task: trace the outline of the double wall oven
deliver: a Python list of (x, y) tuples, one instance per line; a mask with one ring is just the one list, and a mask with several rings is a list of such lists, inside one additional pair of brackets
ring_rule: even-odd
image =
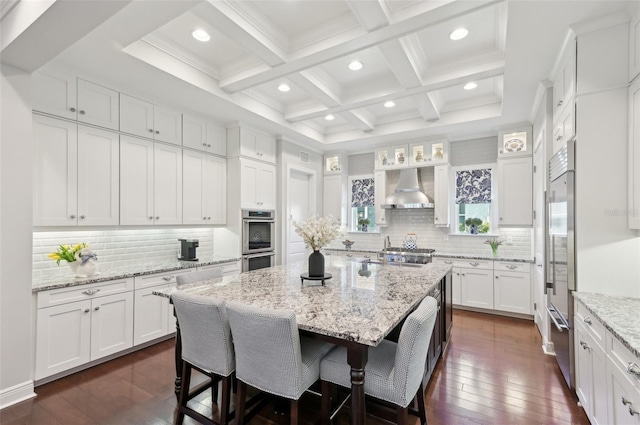
[(271, 210), (242, 210), (242, 231), (243, 271), (249, 271), (273, 266), (275, 262), (275, 211)]

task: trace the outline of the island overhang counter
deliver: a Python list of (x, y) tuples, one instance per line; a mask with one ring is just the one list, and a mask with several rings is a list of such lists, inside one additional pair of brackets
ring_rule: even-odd
[[(365, 424), (364, 393), (364, 372), (369, 346), (376, 346), (428, 295), (432, 294), (451, 270), (451, 266), (430, 264), (419, 267), (396, 265), (386, 265), (348, 260), (330, 256), (325, 263), (326, 271), (333, 276), (322, 285), (318, 282), (301, 281), (300, 275), (307, 271), (307, 262), (299, 262), (183, 285), (174, 289), (154, 291), (156, 295), (169, 297), (178, 290), (213, 297), (227, 301), (236, 301), (264, 308), (291, 310), (295, 312), (299, 329), (309, 336), (318, 337), (338, 345), (346, 346), (348, 350), (348, 360), (351, 367), (352, 397), (351, 424)], [(179, 324), (176, 339), (176, 391), (181, 382), (179, 363), (181, 363)]]

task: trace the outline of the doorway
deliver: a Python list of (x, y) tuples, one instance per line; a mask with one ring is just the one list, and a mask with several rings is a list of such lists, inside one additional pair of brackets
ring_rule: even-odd
[(307, 255), (304, 241), (295, 231), (294, 222), (301, 222), (306, 220), (310, 215), (315, 214), (316, 194), (315, 171), (296, 168), (289, 166), (287, 173), (287, 202), (286, 209), (287, 213), (286, 236), (286, 251), (283, 256), (282, 260), (282, 264), (287, 264), (306, 259)]

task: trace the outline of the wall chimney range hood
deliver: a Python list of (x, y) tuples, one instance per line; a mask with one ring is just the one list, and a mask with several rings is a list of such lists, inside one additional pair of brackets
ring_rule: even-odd
[(394, 193), (385, 198), (384, 203), (380, 206), (385, 209), (430, 209), (434, 208), (433, 200), (421, 191), (419, 185), (418, 172), (418, 168), (411, 168), (401, 170), (399, 181)]

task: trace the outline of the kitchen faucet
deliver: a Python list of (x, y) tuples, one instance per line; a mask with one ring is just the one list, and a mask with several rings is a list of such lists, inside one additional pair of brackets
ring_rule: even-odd
[(384, 240), (383, 249), (383, 257), (382, 262), (383, 260), (383, 265), (387, 265), (387, 249), (391, 247), (390, 239), (389, 235), (387, 235)]

